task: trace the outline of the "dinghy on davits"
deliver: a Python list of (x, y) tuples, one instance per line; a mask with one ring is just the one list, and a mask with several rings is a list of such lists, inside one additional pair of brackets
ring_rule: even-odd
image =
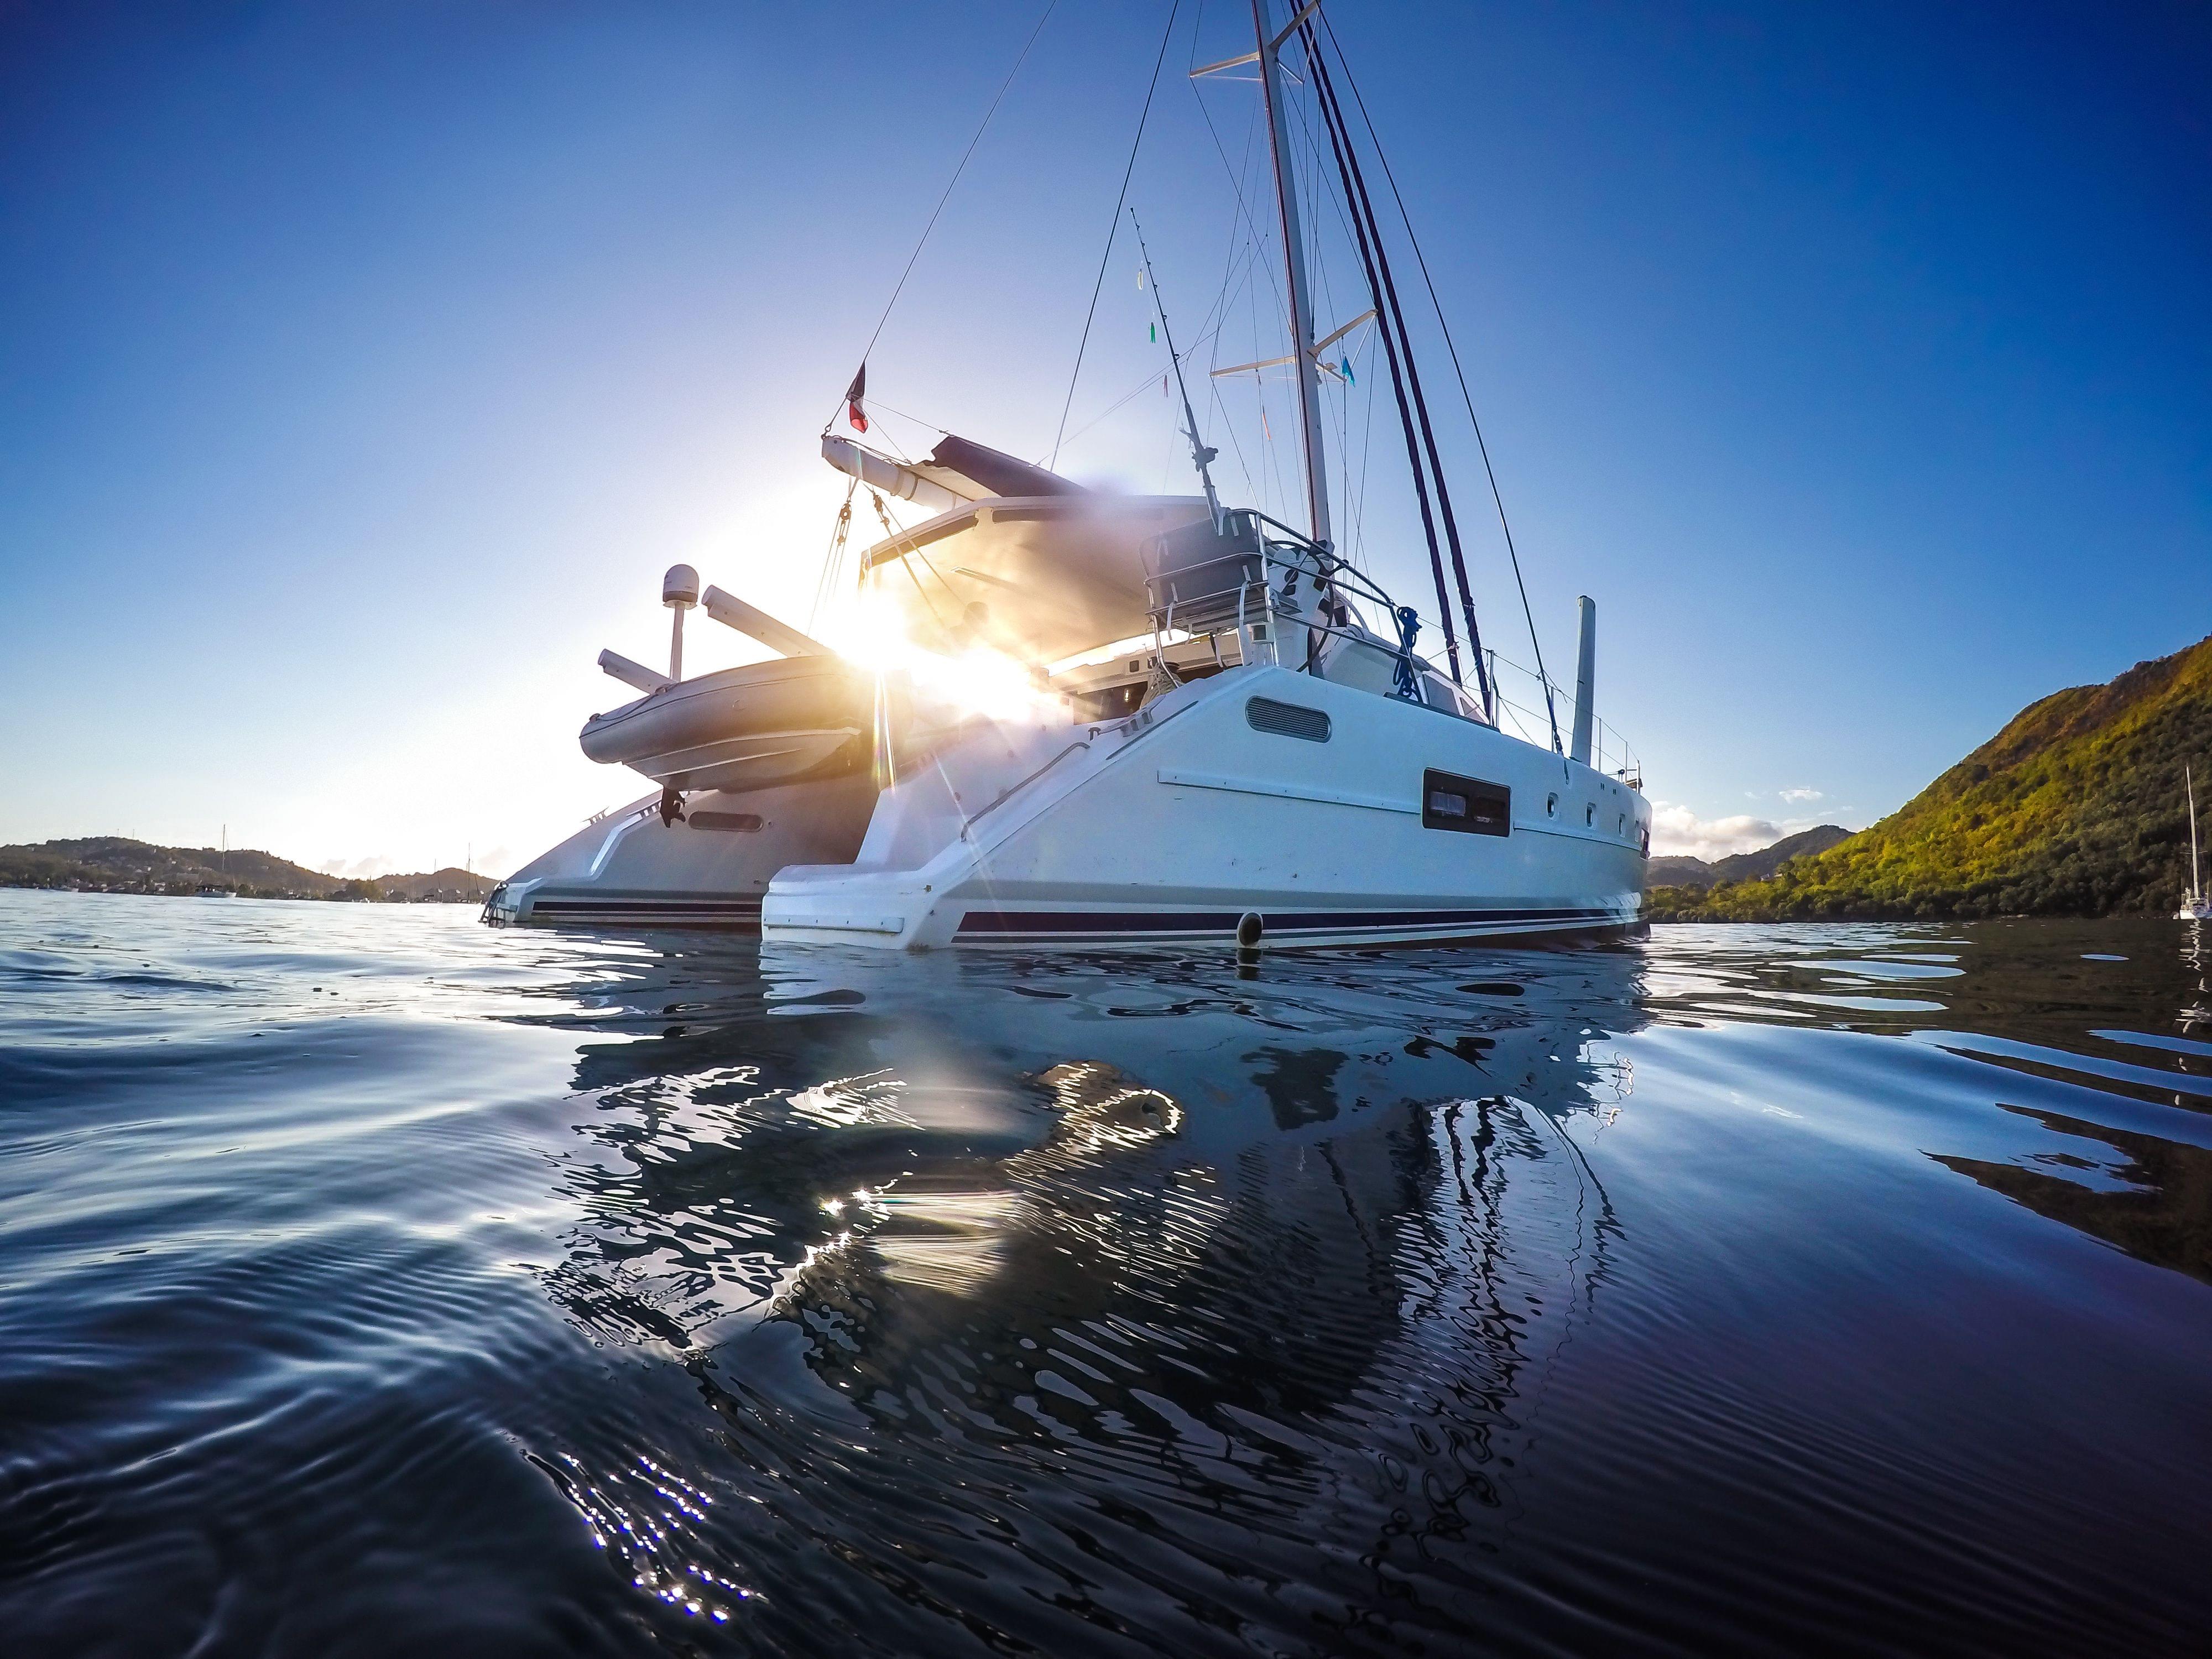
[(585, 754), (597, 763), (627, 766), (673, 790), (733, 789), (865, 769), (875, 697), (872, 676), (836, 656), (811, 655), (746, 665), (669, 685), (586, 721), (579, 738)]

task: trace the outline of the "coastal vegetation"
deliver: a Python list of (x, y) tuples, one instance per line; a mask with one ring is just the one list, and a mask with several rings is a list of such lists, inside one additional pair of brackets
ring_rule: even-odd
[(0, 847), (0, 886), (149, 894), (189, 895), (215, 892), (248, 897), (398, 902), (481, 902), (495, 884), (491, 879), (459, 868), (364, 878), (338, 877), (314, 871), (259, 850), (160, 847), (124, 837), (105, 836)]
[(1654, 887), (1646, 912), (1653, 921), (1963, 918), (2015, 915), (2096, 915), (2170, 912), (2189, 879), (2184, 764), (2194, 765), (2202, 799), (2212, 788), (2212, 637), (2166, 658), (2139, 664), (2106, 684), (2069, 688), (2039, 700), (1890, 817), (1818, 854), (1785, 859), (1765, 878)]

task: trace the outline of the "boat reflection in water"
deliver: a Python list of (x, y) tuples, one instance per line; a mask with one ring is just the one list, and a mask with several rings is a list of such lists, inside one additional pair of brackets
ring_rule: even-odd
[(710, 942), (648, 961), (592, 992), (593, 1026), (637, 1029), (641, 1039), (586, 1045), (577, 1080), (603, 1109), (562, 1180), (587, 1217), (550, 1284), (574, 1321), (609, 1346), (674, 1357), (714, 1412), (720, 1443), (704, 1454), (672, 1407), (660, 1443), (569, 1446), (544, 1461), (641, 1587), (698, 1619), (758, 1622), (771, 1644), (825, 1620), (898, 1650), (894, 1631), (957, 1625), (1007, 1645), (1065, 1650), (1070, 1618), (1178, 1650), (1325, 1647), (1352, 1637), (1457, 1640), (1473, 1630), (1489, 1538), (1514, 1515), (1516, 1471), (1540, 1420), (1547, 1368), (1590, 1304), (1619, 1224), (1577, 1140), (1601, 1133), (1630, 1096), (1630, 1073), (1608, 1041), (1636, 1024), (1640, 959), (1620, 951), (1268, 962), (1251, 978), (1224, 961), (900, 960), (808, 951), (748, 975), (749, 947)]

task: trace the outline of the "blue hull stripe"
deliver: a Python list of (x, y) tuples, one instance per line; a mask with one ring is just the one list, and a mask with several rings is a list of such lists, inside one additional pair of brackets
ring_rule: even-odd
[[(1466, 927), (1492, 929), (1517, 926), (1551, 928), (1578, 925), (1595, 927), (1625, 925), (1635, 921), (1634, 913), (1600, 908), (1550, 908), (1316, 912), (1264, 915), (1267, 937)], [(1243, 912), (970, 909), (963, 916), (957, 933), (966, 937), (1060, 935), (1098, 937), (1186, 933), (1233, 934)], [(531, 902), (521, 918), (555, 921), (605, 920), (759, 923), (760, 899), (606, 897), (550, 897)]]
[(622, 898), (551, 898), (531, 902), (525, 914), (528, 916), (564, 917), (594, 917), (613, 915), (646, 915), (673, 919), (684, 917), (758, 920), (762, 906), (758, 898), (732, 900)]
[[(1566, 924), (1619, 925), (1632, 921), (1634, 915), (1613, 908), (1424, 909), (1389, 911), (1301, 912), (1278, 917), (1263, 915), (1267, 936), (1306, 933), (1524, 924), (1550, 926)], [(1208, 933), (1233, 933), (1243, 912), (1146, 912), (983, 910), (967, 912), (957, 931), (963, 934)]]

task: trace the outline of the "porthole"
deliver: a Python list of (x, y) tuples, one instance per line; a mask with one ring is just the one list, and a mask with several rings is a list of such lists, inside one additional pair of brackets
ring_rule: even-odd
[(1558, 793), (1554, 792), (1547, 795), (1545, 811), (1547, 817), (1556, 817), (1559, 799)]
[(1585, 821), (1586, 828), (1594, 828), (1595, 819), (1595, 802), (1586, 804), (1585, 815)]

